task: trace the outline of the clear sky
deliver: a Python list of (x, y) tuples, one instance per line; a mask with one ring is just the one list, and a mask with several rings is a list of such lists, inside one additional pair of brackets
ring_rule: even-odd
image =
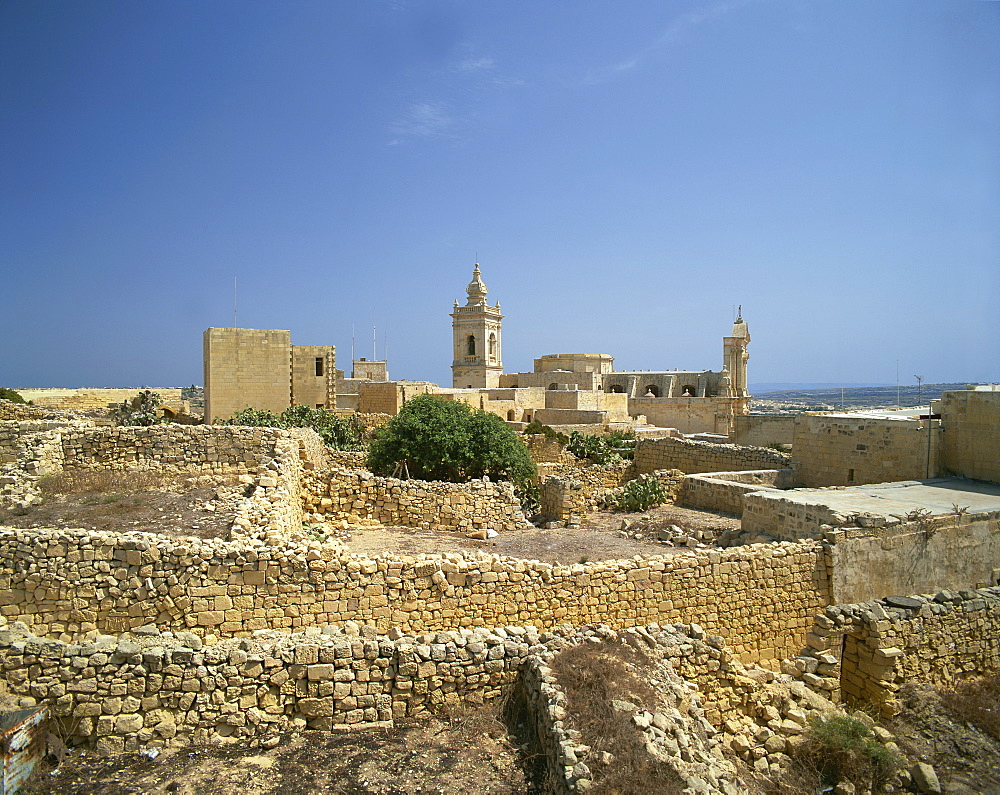
[(182, 0), (0, 0), (0, 387), (184, 385), (202, 383), (202, 331), (233, 325), (234, 275), (240, 327), (290, 329), (294, 344), (336, 344), (340, 366), (349, 368), (353, 326), (359, 356), (372, 356), (372, 314), (392, 377), (450, 383), (452, 302), (461, 297), (477, 258), (491, 299), (505, 311), (503, 363), (508, 373), (531, 369), (533, 358), (550, 352), (612, 353), (618, 369), (721, 369), (723, 337), (740, 303), (752, 334), (750, 382), (895, 382), (897, 361), (902, 382), (1000, 381), (1000, 2), (987, 0), (732, 0), (728, 2), (536, 0), (438, 2)]

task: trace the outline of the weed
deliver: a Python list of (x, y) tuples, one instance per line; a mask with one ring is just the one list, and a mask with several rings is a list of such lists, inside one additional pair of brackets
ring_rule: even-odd
[(941, 699), (946, 707), (960, 717), (960, 719), (975, 726), (1000, 742), (1000, 673), (963, 682), (952, 689), (941, 692)]
[(595, 784), (594, 793), (648, 794), (682, 792), (683, 782), (670, 766), (653, 758), (646, 752), (644, 737), (634, 724), (631, 713), (612, 707), (612, 700), (624, 700), (655, 710), (658, 705), (658, 695), (648, 681), (636, 674), (635, 669), (650, 663), (636, 647), (618, 643), (585, 643), (565, 649), (553, 658), (551, 665), (557, 679), (567, 696), (567, 707), (574, 728), (580, 732), (582, 742), (591, 747), (596, 758), (598, 751), (611, 754), (613, 763), (605, 766), (592, 765)]
[(578, 562), (581, 564), (585, 564), (589, 562), (589, 556), (585, 555), (581, 556)]
[(850, 781), (867, 788), (873, 782), (881, 782), (891, 776), (901, 761), (897, 754), (879, 740), (865, 722), (854, 716), (838, 713), (814, 717), (810, 721), (806, 740), (795, 753), (796, 761), (807, 769), (816, 772), (825, 784), (835, 784), (842, 781)]
[(615, 509), (628, 512), (641, 512), (667, 501), (668, 496), (662, 485), (656, 478), (645, 476), (626, 482), (621, 493), (612, 497), (611, 502)]

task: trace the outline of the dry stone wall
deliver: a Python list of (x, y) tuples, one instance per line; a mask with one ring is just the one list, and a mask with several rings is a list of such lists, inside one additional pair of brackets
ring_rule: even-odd
[(368, 523), (392, 526), (414, 527), (429, 530), (452, 530), (470, 533), (479, 530), (505, 531), (529, 527), (511, 484), (506, 482), (492, 482), (487, 478), (466, 483), (449, 483), (379, 477), (365, 470), (344, 470), (332, 469), (320, 473), (306, 472), (302, 485), (305, 514), (310, 521), (343, 522), (344, 526)]
[(99, 635), (82, 643), (69, 644), (32, 635), (24, 624), (0, 619), (0, 673), (10, 691), (25, 703), (47, 703), (69, 740), (88, 743), (104, 753), (119, 753), (144, 747), (211, 742), (226, 738), (268, 737), (292, 728), (333, 729), (388, 728), (398, 719), (437, 709), (480, 704), (496, 698), (513, 683), (529, 652), (541, 640), (534, 628), (480, 629), (417, 635), (377, 634), (372, 626), (314, 627), (307, 633), (290, 635), (264, 630), (249, 638), (205, 646), (197, 635), (157, 630), (153, 625), (119, 637)]
[(644, 474), (660, 469), (678, 469), (687, 474), (787, 468), (791, 458), (786, 454), (764, 448), (712, 443), (666, 437), (655, 439), (640, 439), (636, 445), (635, 464), (637, 473)]
[(725, 512), (742, 517), (744, 510), (744, 495), (760, 491), (770, 492), (792, 487), (794, 480), (793, 470), (753, 470), (738, 472), (722, 472), (705, 475), (686, 475), (676, 501), (682, 506), (696, 509)]
[(893, 716), (900, 707), (895, 695), (904, 683), (915, 682), (950, 688), (959, 680), (1000, 672), (1000, 587), (975, 590), (943, 590), (934, 595), (891, 597), (865, 603), (832, 605), (819, 615), (807, 638), (807, 646), (802, 654), (783, 663), (783, 669), (816, 690), (852, 703), (873, 703), (885, 718)]
[(67, 530), (0, 530), (0, 615), (23, 622), (37, 635), (76, 643), (88, 632), (118, 633), (154, 623), (162, 629), (219, 637), (246, 636), (265, 628), (290, 631), (353, 620), (414, 633), (463, 628), (533, 624), (544, 630), (566, 622), (577, 624), (604, 622), (616, 628), (663, 621), (695, 621), (730, 641), (734, 652), (747, 660), (779, 660), (800, 650), (813, 615), (829, 603), (829, 575), (823, 548), (810, 544), (785, 544), (702, 551), (564, 566), (495, 556), (444, 555), (355, 557), (330, 546), (253, 538), (234, 541), (186, 539), (180, 541), (143, 533), (109, 534)]

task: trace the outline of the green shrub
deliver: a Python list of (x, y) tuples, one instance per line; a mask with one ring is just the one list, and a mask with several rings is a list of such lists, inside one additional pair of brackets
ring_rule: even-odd
[(20, 394), (13, 389), (5, 388), (0, 388), (0, 399), (2, 399), (17, 403), (25, 404), (26, 402)]
[(111, 411), (112, 420), (118, 426), (140, 426), (147, 427), (161, 422), (161, 418), (157, 414), (157, 409), (162, 401), (160, 395), (150, 390), (143, 390), (130, 400), (126, 400), (119, 404), (114, 405)]
[(363, 429), (356, 419), (344, 419), (325, 409), (300, 405), (291, 407), (279, 414), (269, 410), (247, 407), (220, 424), (259, 427), (272, 427), (286, 429), (300, 427), (313, 429), (329, 448), (341, 450), (354, 450), (362, 448), (362, 437)]
[(578, 458), (587, 459), (595, 463), (602, 464), (622, 459), (609, 441), (610, 437), (587, 434), (583, 434), (578, 431), (572, 431), (566, 448)]
[(367, 463), (370, 469), (377, 474), (390, 476), (399, 472), (404, 466), (409, 475), (420, 479), (462, 482), (486, 476), (523, 485), (533, 479), (535, 468), (526, 448), (514, 431), (495, 415), (472, 409), (464, 403), (447, 401), (423, 394), (405, 403), (400, 412), (380, 429), (370, 447)]
[(562, 433), (555, 431), (554, 429), (535, 420), (528, 424), (523, 432), (528, 435), (543, 435), (547, 438), (553, 439), (559, 442), (563, 445), (567, 445), (569, 441), (569, 437)]
[(900, 763), (898, 755), (879, 740), (866, 723), (858, 718), (844, 714), (830, 714), (811, 717), (806, 742), (796, 754), (798, 761), (803, 762), (818, 773), (825, 784), (835, 784), (843, 779), (866, 785), (887, 779)]
[(668, 495), (662, 485), (655, 477), (641, 476), (624, 484), (622, 491), (611, 499), (611, 504), (615, 509), (627, 512), (641, 512), (667, 501)]

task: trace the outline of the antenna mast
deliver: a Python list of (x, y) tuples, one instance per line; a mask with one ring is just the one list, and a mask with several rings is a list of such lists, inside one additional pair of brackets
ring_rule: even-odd
[(233, 328), (237, 328), (237, 277), (234, 273), (234, 284), (233, 307)]

